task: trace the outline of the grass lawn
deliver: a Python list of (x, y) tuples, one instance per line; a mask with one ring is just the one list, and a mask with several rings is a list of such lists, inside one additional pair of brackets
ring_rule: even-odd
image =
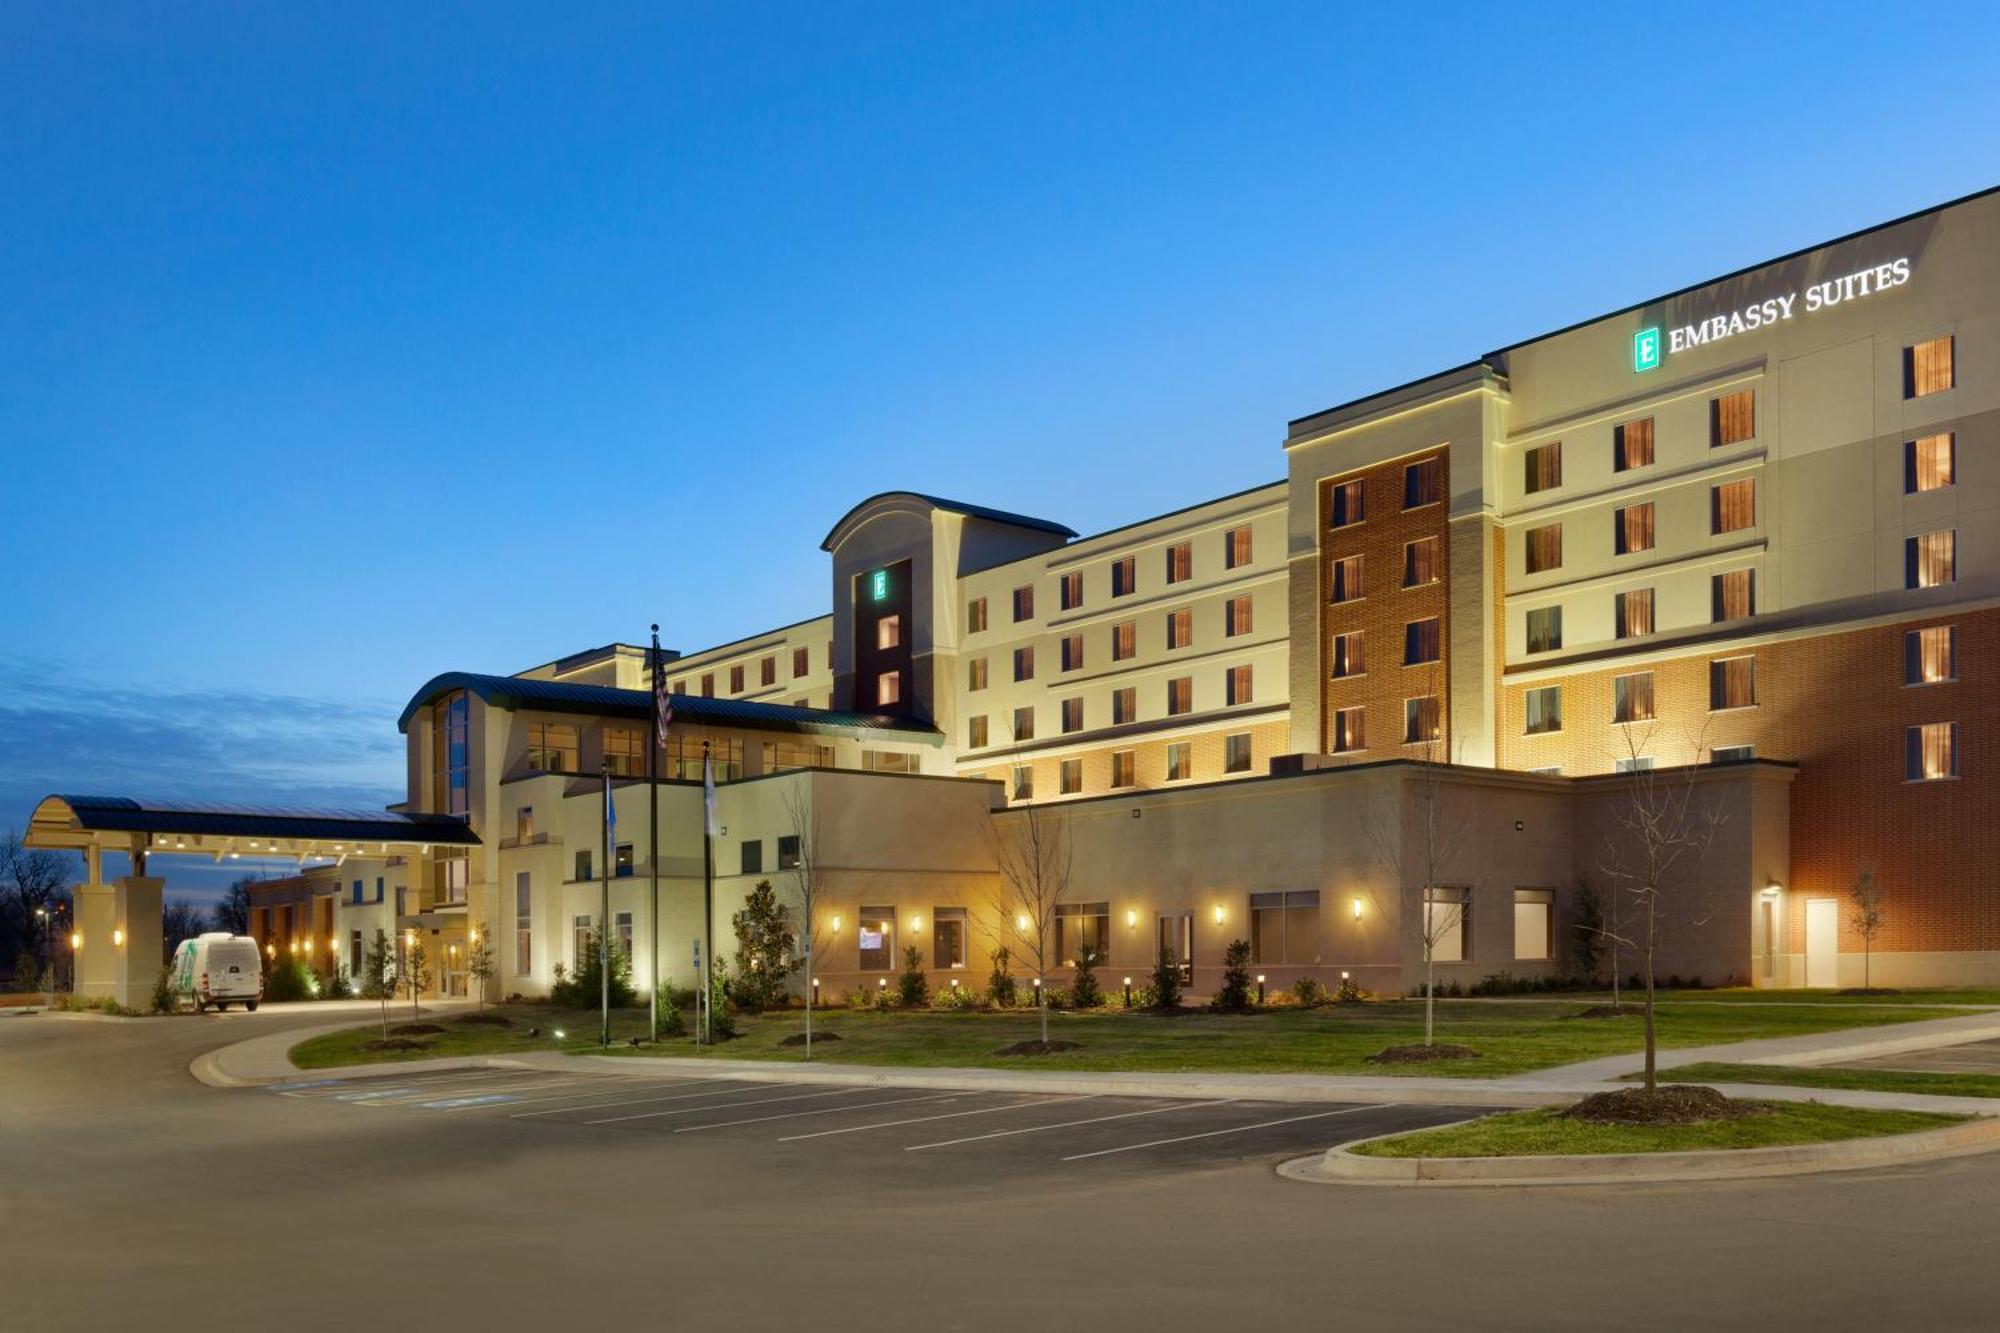
[(1946, 1127), (1968, 1117), (1919, 1112), (1864, 1110), (1807, 1103), (1757, 1103), (1767, 1108), (1764, 1114), (1685, 1125), (1649, 1126), (1592, 1123), (1565, 1119), (1552, 1109), (1501, 1114), (1463, 1124), (1357, 1144), (1350, 1151), (1375, 1157), (1485, 1157), (1569, 1154), (1610, 1154), (1756, 1148), (1909, 1133)]
[(2000, 1075), (1951, 1072), (1905, 1071), (1872, 1068), (1802, 1067), (1706, 1062), (1661, 1071), (1661, 1080), (1680, 1082), (1764, 1084), (1819, 1088), (1911, 1093), (1946, 1096), (2000, 1097)]
[[(1415, 1000), (1303, 1009), (1284, 1007), (1247, 1015), (1197, 1014), (1168, 1018), (1119, 1010), (1051, 1014), (1050, 1037), (1080, 1043), (1079, 1049), (1035, 1057), (999, 1057), (997, 1049), (1040, 1035), (1035, 1012), (869, 1011), (822, 1009), (814, 1021), (816, 1034), (838, 1034), (838, 1042), (814, 1043), (819, 1062), (914, 1067), (971, 1066), (1036, 1069), (1413, 1074), (1490, 1077), (1637, 1050), (1642, 1042), (1638, 1018), (1570, 1019), (1584, 1005), (1565, 999), (1492, 1003), (1439, 1001), (1438, 1040), (1472, 1046), (1481, 1058), (1414, 1065), (1372, 1066), (1365, 1058), (1385, 1047), (1421, 1040), (1423, 1005)], [(360, 1048), (380, 1030), (364, 1027), (316, 1038), (293, 1049), (292, 1059), (304, 1069), (373, 1061), (552, 1049), (595, 1050), (597, 1015), (539, 1005), (506, 1005), (499, 1009), (515, 1021), (510, 1028), (476, 1028), (445, 1022), (451, 1031), (417, 1052), (368, 1052)], [(1658, 1009), (1662, 1046), (1685, 1047), (1951, 1016), (1949, 1011), (1831, 1006), (1740, 1007), (1666, 1002)], [(635, 1048), (621, 1044), (646, 1030), (644, 1010), (615, 1012), (613, 1055), (674, 1059), (706, 1053), (717, 1058), (800, 1061), (800, 1048), (780, 1045), (783, 1038), (803, 1031), (803, 1014), (796, 1010), (738, 1019), (740, 1038), (703, 1052), (685, 1040)]]

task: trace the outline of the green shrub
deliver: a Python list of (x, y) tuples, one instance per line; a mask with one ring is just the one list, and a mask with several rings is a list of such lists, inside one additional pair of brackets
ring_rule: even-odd
[(904, 949), (904, 968), (898, 979), (898, 999), (903, 1006), (913, 1008), (923, 1007), (928, 1004), (929, 996), (928, 978), (923, 966), (923, 958), (919, 949), (913, 945)]
[(1056, 1010), (1071, 1008), (1073, 1004), (1073, 996), (1069, 990), (1058, 986), (1046, 986), (1041, 989), (1042, 1001), (1049, 1009)]
[(306, 965), (295, 958), (288, 957), (269, 964), (264, 979), (264, 1000), (273, 1003), (304, 1001), (311, 998), (315, 992), (317, 980)]
[(959, 985), (950, 985), (937, 992), (934, 1004), (936, 1008), (960, 1011), (976, 1010), (980, 1007), (981, 997), (970, 988)]
[(1505, 972), (1488, 975), (1469, 988), (1469, 994), (1476, 996), (1498, 996), (1571, 991), (1588, 988), (1588, 984), (1584, 978), (1548, 975), (1530, 978), (1516, 978)]
[[(603, 972), (597, 933), (591, 931), (585, 938), (585, 944), (574, 974), (566, 974), (561, 964), (556, 967), (551, 988), (551, 998), (568, 1008), (597, 1009), (602, 1003)], [(637, 996), (631, 980), (631, 960), (621, 949), (611, 949), (610, 1003), (612, 1008), (628, 1008), (636, 1003)], [(723, 971), (718, 962), (717, 973)]]
[(736, 940), (734, 997), (743, 1008), (756, 1011), (782, 1004), (787, 992), (787, 979), (799, 964), (794, 954), (795, 937), (790, 925), (788, 909), (777, 903), (771, 882), (763, 879), (749, 893), (743, 909), (733, 915), (732, 922)]
[(344, 966), (336, 963), (330, 976), (323, 981), (321, 987), (320, 998), (329, 1000), (353, 998), (354, 990)]
[(1077, 1009), (1094, 1009), (1102, 1006), (1104, 997), (1094, 971), (1100, 960), (1095, 948), (1086, 947), (1078, 951), (1072, 984), (1072, 1000)]
[(173, 971), (171, 966), (162, 966), (157, 973), (151, 994), (150, 1007), (154, 1014), (170, 1014), (177, 1008), (177, 995), (172, 986)]
[(1172, 947), (1163, 947), (1153, 972), (1151, 985), (1152, 1003), (1149, 1007), (1170, 1011), (1180, 1006), (1182, 983), (1179, 961)]
[(1251, 1007), (1249, 963), (1251, 949), (1248, 940), (1237, 939), (1226, 946), (1222, 985), (1212, 1000), (1211, 1007), (1223, 1012), (1243, 1012)]
[(1009, 970), (1010, 951), (1005, 945), (995, 949), (989, 956), (994, 966), (988, 982), (987, 992), (989, 1000), (997, 1007), (1004, 1008), (1013, 1006), (1016, 1001), (1016, 982)]
[(877, 988), (858, 983), (845, 995), (845, 1004), (852, 1009), (863, 1010), (876, 1006)]
[(1370, 993), (1361, 988), (1347, 975), (1343, 974), (1340, 987), (1335, 999), (1341, 1003), (1357, 1003), (1371, 999)]
[(1294, 1001), (1301, 1007), (1314, 1007), (1328, 1001), (1328, 994), (1324, 985), (1314, 978), (1304, 976), (1293, 984), (1291, 991)]

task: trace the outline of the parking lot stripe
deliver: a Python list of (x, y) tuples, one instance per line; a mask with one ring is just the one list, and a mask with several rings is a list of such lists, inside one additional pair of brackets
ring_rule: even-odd
[(1204, 1132), (1070, 1155), (1062, 1158), (1062, 1162), (1072, 1162), (1108, 1155), (1204, 1139), (1371, 1110), (1387, 1109), (1395, 1104), (1356, 1106)]
[(749, 1090), (749, 1086), (731, 1086), (697, 1093), (684, 1093), (666, 1096), (635, 1098), (605, 1102), (586, 1102), (521, 1113), (512, 1118), (529, 1118), (560, 1114), (573, 1110), (589, 1110), (666, 1101), (677, 1101), (738, 1094)]
[(687, 1107), (668, 1110), (597, 1119), (579, 1122), (588, 1125), (596, 1125), (703, 1112), (708, 1110), (740, 1106), (758, 1105), (854, 1094), (868, 1089), (860, 1087), (849, 1087), (825, 1091), (772, 1098), (760, 1098), (739, 1102), (722, 1103), (717, 1107)]
[(544, 1084), (539, 1087), (553, 1089), (541, 1095), (515, 1099), (517, 1104), (528, 1105), (554, 1100), (567, 1100), (583, 1095), (591, 1089), (601, 1092), (629, 1090), (630, 1084), (628, 1080), (609, 1076), (604, 1077), (573, 1080), (558, 1084)]
[(875, 1129), (898, 1127), (946, 1119), (973, 1116), (1071, 1102), (1097, 1099), (1103, 1094), (1084, 1094), (1008, 1104), (962, 1111), (818, 1131), (779, 1139), (778, 1142), (790, 1142), (829, 1136), (862, 1132)]
[(483, 1068), (442, 1071), (430, 1074), (386, 1074), (324, 1081), (300, 1092), (286, 1091), (280, 1094), (303, 1099), (334, 1099), (344, 1092), (369, 1091), (371, 1085), (392, 1085), (398, 1087), (437, 1087), (493, 1077), (493, 1069)]
[(953, 1140), (905, 1147), (905, 1151), (916, 1151), (952, 1146), (998, 1138), (1159, 1114), (1182, 1110), (1231, 1104), (1237, 1099), (1216, 1099), (1149, 1108), (1106, 1116), (1042, 1126), (1035, 1126), (1000, 1131)]
[(822, 1108), (681, 1127), (673, 1131), (680, 1134), (705, 1130), (828, 1114), (844, 1113), (894, 1105), (955, 1100), (960, 1094), (942, 1094), (923, 1097), (913, 1097), (863, 1104)]

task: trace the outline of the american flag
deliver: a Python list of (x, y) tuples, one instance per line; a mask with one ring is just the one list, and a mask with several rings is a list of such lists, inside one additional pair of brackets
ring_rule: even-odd
[(651, 645), (651, 662), (658, 747), (663, 749), (667, 746), (673, 711), (672, 701), (664, 668), (665, 664), (655, 625)]

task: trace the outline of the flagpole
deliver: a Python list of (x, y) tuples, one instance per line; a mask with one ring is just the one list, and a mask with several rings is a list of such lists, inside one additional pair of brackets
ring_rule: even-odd
[(609, 1011), (610, 935), (610, 880), (612, 868), (611, 840), (614, 815), (609, 761), (601, 761), (604, 796), (603, 850), (601, 889), (601, 913), (598, 924), (601, 995), (601, 1046), (608, 1048), (611, 1040)]
[(713, 990), (711, 981), (713, 948), (711, 936), (712, 916), (713, 867), (712, 843), (714, 783), (709, 741), (703, 740), (704, 801), (703, 818), (703, 846), (704, 858), (702, 939), (704, 944), (702, 981), (704, 998), (704, 1041), (712, 1040), (712, 1022)]
[(651, 927), (649, 977), (649, 1013), (650, 1041), (658, 1043), (660, 1032), (658, 1001), (660, 985), (659, 968), (659, 873), (660, 857), (658, 823), (658, 760), (665, 739), (660, 704), (662, 693), (659, 677), (664, 665), (660, 660), (660, 647), (657, 624), (653, 624), (649, 660), (652, 672), (654, 734), (649, 738), (646, 773), (649, 798), (649, 846), (651, 907), (649, 916)]

